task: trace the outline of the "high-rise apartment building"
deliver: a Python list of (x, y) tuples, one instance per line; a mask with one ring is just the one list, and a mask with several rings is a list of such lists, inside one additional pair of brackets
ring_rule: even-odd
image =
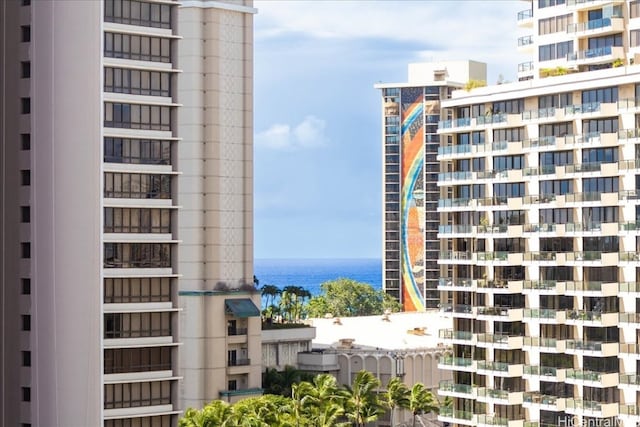
[(448, 98), (452, 90), (461, 88), (469, 79), (486, 80), (486, 64), (469, 61), (451, 61), (437, 63), (418, 63), (409, 65), (408, 83), (376, 84), (376, 88), (381, 89), (382, 100), (383, 194), (383, 252), (382, 256), (383, 288), (386, 293), (399, 300), (406, 311), (419, 311), (429, 308), (437, 308), (440, 301), (438, 287), (439, 269), (437, 262), (439, 253), (437, 203), (439, 196), (437, 181), (439, 166), (436, 156), (442, 139), (438, 132), (438, 122), (444, 118), (440, 105), (441, 101)]
[(260, 326), (257, 294), (252, 291), (252, 31), (254, 10), (251, 1), (151, 0), (49, 1), (7, 0), (0, 5), (0, 136), (0, 199), (2, 251), (0, 309), (1, 338), (0, 343), (0, 424), (9, 426), (100, 426), (109, 427), (174, 426), (186, 405), (200, 406), (215, 398), (231, 400), (260, 392)]
[(489, 426), (636, 425), (640, 420), (640, 130), (640, 1), (538, 0), (518, 15), (518, 25), (531, 29), (531, 35), (519, 39), (520, 50), (533, 48), (533, 61), (519, 67), (520, 82), (457, 92), (441, 106), (452, 117), (439, 123), (438, 133), (445, 138), (438, 152), (440, 200), (441, 279), (439, 289), (453, 293), (452, 303), (441, 306), (444, 315), (453, 317), (453, 330), (440, 331), (442, 340), (452, 346), (451, 354), (440, 361), (439, 368), (453, 370), (453, 381), (440, 383), (439, 394), (453, 398), (453, 406), (441, 409), (439, 419), (457, 426)]

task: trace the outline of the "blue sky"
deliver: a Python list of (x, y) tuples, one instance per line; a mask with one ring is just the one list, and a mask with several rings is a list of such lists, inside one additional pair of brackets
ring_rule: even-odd
[(254, 0), (259, 12), (255, 17), (254, 75), (255, 177), (254, 191), (255, 257), (263, 258), (379, 258), (381, 253), (381, 138), (379, 92), (372, 86), (378, 82), (404, 82), (407, 78), (407, 64), (411, 62), (472, 59), (488, 63), (488, 82), (495, 83), (501, 73), (506, 80), (516, 80), (517, 64), (530, 59), (516, 53), (517, 37), (523, 34), (516, 26), (516, 14), (528, 5), (520, 0), (475, 1), (338, 1)]

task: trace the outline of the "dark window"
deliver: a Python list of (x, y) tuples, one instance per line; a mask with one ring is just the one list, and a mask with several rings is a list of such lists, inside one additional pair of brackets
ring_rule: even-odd
[(619, 252), (619, 238), (616, 236), (606, 236), (602, 237), (583, 237), (583, 250), (586, 251), (611, 252)]
[(132, 338), (149, 337), (170, 336), (172, 331), (171, 324), (171, 312), (143, 312), (141, 313), (108, 313), (104, 314), (104, 339), (115, 338)]
[(132, 418), (118, 419), (112, 419), (104, 421), (103, 427), (146, 427), (150, 426), (159, 427), (170, 427), (173, 425), (172, 420), (172, 416), (168, 415), (162, 415), (160, 416), (149, 416)]
[(23, 387), (21, 388), (22, 396), (22, 401), (25, 402), (30, 402), (31, 400), (31, 391), (30, 387)]
[(31, 0), (21, 0), (21, 5), (23, 6), (27, 6), (31, 5)]
[(106, 102), (105, 107), (104, 126), (107, 127), (169, 131), (171, 128), (171, 107), (155, 105), (149, 105), (127, 104)]
[(152, 381), (150, 382), (144, 382), (117, 384), (104, 384), (104, 409), (123, 408), (164, 405), (171, 404), (171, 381)]
[(25, 278), (21, 279), (21, 293), (24, 295), (30, 295), (31, 293), (31, 280), (28, 278)]
[(541, 238), (539, 243), (541, 252), (570, 252), (574, 250), (573, 238), (558, 237), (556, 238)]
[(542, 109), (547, 108), (557, 107), (559, 108), (564, 107), (573, 103), (573, 96), (572, 92), (566, 92), (564, 93), (556, 94), (539, 96), (538, 101), (538, 108)]
[(171, 233), (171, 209), (147, 208), (110, 208), (108, 207), (104, 209), (104, 233)]
[(494, 240), (494, 250), (498, 252), (520, 253), (526, 251), (525, 246), (525, 239), (519, 238), (502, 238)]
[(595, 148), (591, 149), (583, 149), (582, 158), (582, 163), (614, 163), (618, 161), (618, 152), (617, 148)]
[(104, 268), (171, 268), (171, 245), (167, 243), (104, 243)]
[(171, 9), (169, 4), (158, 4), (138, 1), (136, 0), (105, 0), (104, 18), (106, 22), (111, 22), (132, 25), (171, 29)]
[(564, 224), (573, 222), (573, 210), (569, 208), (556, 208), (554, 209), (540, 209), (539, 216), (539, 222), (542, 224)]
[(112, 374), (134, 372), (142, 372), (168, 370), (172, 369), (172, 347), (140, 347), (136, 348), (104, 349), (104, 374)]
[(31, 76), (31, 65), (30, 61), (25, 61), (20, 63), (21, 65), (21, 78), (30, 78)]
[(517, 99), (505, 101), (500, 101), (494, 102), (492, 106), (492, 110), (494, 114), (502, 113), (511, 114), (520, 114), (524, 109), (524, 100), (522, 97), (521, 99)]
[(616, 192), (619, 190), (618, 181), (618, 177), (603, 177), (599, 178), (583, 178), (583, 193), (594, 192), (602, 193), (600, 192), (609, 193)]
[(618, 133), (618, 118), (605, 118), (603, 119), (599, 119), (583, 120), (583, 134), (610, 133)]
[(521, 225), (525, 224), (525, 213), (521, 210), (515, 211), (493, 211), (493, 225), (500, 225), (504, 224), (509, 225)]
[(539, 184), (539, 194), (544, 196), (545, 195), (562, 195), (569, 194), (573, 193), (573, 180), (550, 180), (548, 181), (541, 181)]
[(30, 331), (31, 329), (31, 316), (29, 315), (21, 315), (21, 330), (24, 331)]
[(21, 244), (20, 242), (21, 254), (21, 258), (26, 259), (30, 259), (31, 257), (31, 247), (30, 242), (22, 242)]
[(104, 278), (104, 303), (131, 303), (154, 302), (167, 302), (171, 301), (171, 279), (164, 277), (144, 278)]
[(21, 206), (20, 208), (21, 222), (24, 223), (30, 223), (30, 206)]
[(30, 186), (30, 179), (31, 175), (30, 174), (30, 170), (21, 170), (20, 173), (21, 185), (26, 186)]
[(30, 138), (30, 134), (20, 134), (21, 151), (22, 150), (30, 150), (31, 143)]
[(540, 166), (554, 166), (569, 165), (573, 164), (573, 151), (558, 151), (556, 152), (544, 152), (539, 154), (539, 162)]
[(606, 206), (602, 207), (582, 207), (582, 219), (583, 223), (607, 223), (618, 222), (619, 215), (619, 211), (617, 206)]
[(493, 162), (493, 169), (496, 171), (514, 170), (518, 170), (523, 169), (524, 163), (524, 155), (512, 155), (510, 156), (498, 156), (494, 157)]
[(630, 18), (635, 18), (640, 17), (640, 0), (632, 0), (630, 3)]
[(131, 69), (104, 67), (104, 88), (105, 92), (110, 92), (132, 94), (143, 95), (162, 96), (167, 97), (171, 96), (171, 73), (167, 72), (138, 70)]
[(30, 98), (26, 97), (28, 98), (20, 98), (20, 108), (21, 114), (30, 114), (31, 110), (31, 105)]
[[(167, 165), (171, 164), (171, 142), (164, 140), (152, 140), (104, 137), (104, 161), (114, 163), (156, 164), (160, 164)], [(391, 146), (390, 148), (397, 148), (397, 146)]]
[(30, 367), (31, 365), (31, 352), (29, 351), (23, 351), (21, 352), (22, 362), (22, 366), (26, 367)]
[(557, 137), (563, 137), (569, 135), (573, 135), (573, 122), (562, 122), (564, 123), (548, 124), (539, 125), (539, 136), (542, 137), (554, 136)]
[(538, 0), (538, 8), (543, 9), (541, 8), (551, 7), (553, 6), (565, 4), (565, 0)]
[(106, 172), (104, 182), (104, 197), (110, 198), (157, 199), (167, 199), (171, 198), (171, 176), (169, 175), (116, 173)]
[(588, 43), (588, 49), (602, 49), (614, 46), (622, 46), (622, 33), (611, 35), (606, 36), (589, 38)]
[(104, 37), (104, 53), (106, 57), (167, 63), (171, 63), (171, 40), (167, 38), (136, 35), (113, 33), (105, 32)]
[(26, 25), (28, 26), (22, 26), (20, 27), (21, 35), (21, 42), (30, 42), (31, 40), (31, 30), (30, 26)]
[(591, 103), (614, 103), (618, 101), (618, 87), (608, 87), (606, 88), (601, 88), (582, 91), (582, 104)]
[(493, 131), (493, 141), (495, 142), (506, 141), (510, 142), (519, 141), (523, 141), (525, 133), (524, 131), (524, 127), (519, 127), (517, 128), (501, 129), (497, 129)]
[(521, 197), (525, 195), (525, 187), (524, 183), (502, 183), (498, 184), (493, 184), (493, 189), (494, 197), (502, 198), (506, 198)]
[(229, 380), (228, 383), (228, 390), (231, 391), (237, 390), (237, 380)]

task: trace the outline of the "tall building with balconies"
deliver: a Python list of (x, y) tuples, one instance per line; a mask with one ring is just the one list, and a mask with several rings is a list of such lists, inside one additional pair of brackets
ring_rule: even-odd
[(450, 357), (443, 358), (439, 367), (453, 371), (453, 381), (441, 384), (439, 395), (453, 397), (453, 405), (440, 411), (439, 419), (457, 426), (490, 426), (636, 425), (640, 420), (640, 130), (640, 67), (636, 40), (640, 30), (640, 1), (559, 1), (539, 0), (518, 16), (520, 24), (534, 28), (534, 34), (518, 44), (535, 47), (530, 70), (518, 70), (525, 81), (453, 93), (441, 106), (450, 119), (440, 122), (438, 132), (444, 139), (437, 156), (441, 167), (439, 211), (441, 223), (441, 290), (453, 293), (452, 303), (441, 306), (443, 315), (453, 318), (453, 330), (441, 331), (442, 340), (452, 348)]
[(254, 11), (251, 1), (186, 1), (150, 0), (54, 1), (9, 0), (0, 4), (0, 82), (1, 188), (0, 192), (2, 253), (0, 311), (2, 329), (0, 379), (0, 424), (27, 426), (174, 426), (183, 410), (221, 397), (230, 400), (260, 392), (260, 326), (257, 296), (252, 287), (252, 22)]
[(452, 90), (462, 88), (470, 79), (486, 80), (486, 64), (470, 61), (449, 61), (449, 62), (409, 64), (408, 83), (376, 84), (376, 88), (381, 89), (382, 112), (383, 206), (383, 247), (382, 262), (384, 291), (400, 301), (406, 311), (420, 311), (429, 308), (437, 308), (440, 301), (440, 294), (438, 290), (439, 270), (437, 263), (439, 248), (438, 234), (439, 220), (437, 212), (438, 189), (437, 184), (439, 166), (436, 157), (442, 139), (437, 133), (437, 123), (445, 117), (440, 107), (441, 101), (448, 98)]

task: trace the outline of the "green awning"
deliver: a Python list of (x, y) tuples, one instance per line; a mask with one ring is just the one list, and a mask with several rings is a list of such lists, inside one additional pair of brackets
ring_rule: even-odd
[(255, 317), (260, 316), (260, 311), (251, 299), (247, 298), (240, 298), (236, 299), (225, 299), (225, 310), (227, 314), (231, 314), (236, 317), (240, 318)]

